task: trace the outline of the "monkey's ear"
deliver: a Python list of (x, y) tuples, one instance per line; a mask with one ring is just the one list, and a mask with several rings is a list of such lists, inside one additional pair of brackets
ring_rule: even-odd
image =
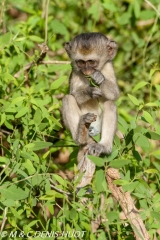
[(115, 56), (117, 52), (117, 45), (115, 41), (112, 41), (108, 40), (107, 43), (107, 51), (109, 59), (110, 60), (112, 60)]
[(67, 53), (70, 53), (71, 49), (71, 42), (66, 42), (64, 45), (65, 49)]

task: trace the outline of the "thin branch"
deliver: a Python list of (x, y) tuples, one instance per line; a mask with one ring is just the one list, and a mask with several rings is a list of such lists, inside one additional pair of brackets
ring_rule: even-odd
[(46, 65), (51, 64), (70, 64), (70, 61), (65, 61), (51, 60), (42, 61), (44, 60), (41, 61), (37, 63), (33, 62), (29, 63), (16, 73), (14, 75), (15, 78), (18, 78), (21, 74), (21, 73), (26, 71), (30, 69), (32, 66), (46, 64)]
[(72, 62), (68, 61), (64, 61), (52, 60), (45, 60), (47, 61), (42, 61), (41, 64), (69, 64)]
[[(54, 186), (55, 184), (51, 178), (49, 179), (52, 184), (51, 185), (52, 188), (58, 192), (66, 195), (72, 195), (72, 193), (67, 192), (57, 188), (57, 187)], [(54, 185), (53, 186), (53, 184), (54, 184)]]
[(48, 32), (48, 14), (49, 4), (50, 0), (46, 0), (46, 4), (45, 13), (45, 44), (47, 44)]
[(156, 12), (158, 15), (159, 17), (160, 15), (160, 13), (156, 8), (150, 1), (146, 0), (144, 1), (149, 4)]
[(6, 223), (7, 217), (6, 216), (8, 211), (8, 207), (5, 207), (4, 212), (4, 214), (1, 226), (1, 232), (2, 232), (5, 226), (5, 221)]
[(130, 192), (124, 192), (121, 186), (118, 186), (114, 184), (114, 180), (120, 179), (120, 172), (116, 169), (112, 168), (108, 168), (106, 172), (106, 178), (108, 185), (109, 190), (110, 190), (112, 195), (117, 201), (120, 205), (123, 211), (125, 216), (128, 220), (132, 228), (135, 235), (135, 239), (138, 240), (142, 240), (142, 239), (146, 240), (150, 240), (150, 238), (149, 234), (146, 229), (144, 224), (139, 213), (138, 209), (135, 207), (133, 199), (131, 197)]

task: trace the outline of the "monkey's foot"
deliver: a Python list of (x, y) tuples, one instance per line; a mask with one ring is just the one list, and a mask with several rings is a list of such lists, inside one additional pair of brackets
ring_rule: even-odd
[(95, 121), (96, 121), (97, 116), (95, 114), (91, 113), (86, 113), (88, 114), (83, 115), (80, 121), (83, 121), (80, 123), (85, 124), (86, 127), (89, 128), (90, 124)]
[(105, 148), (102, 144), (98, 143), (93, 143), (89, 146), (88, 153), (88, 154), (96, 156), (100, 156), (101, 154), (106, 152), (105, 149)]
[(89, 128), (91, 123), (95, 121), (96, 121), (97, 116), (95, 114), (91, 113), (88, 113), (82, 116), (81, 117), (79, 125), (78, 135), (77, 140), (76, 140), (79, 145), (86, 145), (88, 142), (88, 128)]

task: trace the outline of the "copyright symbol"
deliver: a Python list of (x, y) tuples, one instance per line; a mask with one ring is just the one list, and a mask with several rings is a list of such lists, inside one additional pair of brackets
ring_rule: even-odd
[(6, 237), (8, 235), (7, 232), (8, 231), (2, 231), (0, 235), (1, 235), (2, 238)]

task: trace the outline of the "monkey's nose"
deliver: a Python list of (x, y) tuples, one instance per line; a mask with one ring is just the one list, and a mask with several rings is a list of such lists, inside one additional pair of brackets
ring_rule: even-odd
[(89, 76), (90, 75), (95, 71), (92, 69), (83, 69), (83, 71), (82, 71), (84, 75), (88, 75)]

